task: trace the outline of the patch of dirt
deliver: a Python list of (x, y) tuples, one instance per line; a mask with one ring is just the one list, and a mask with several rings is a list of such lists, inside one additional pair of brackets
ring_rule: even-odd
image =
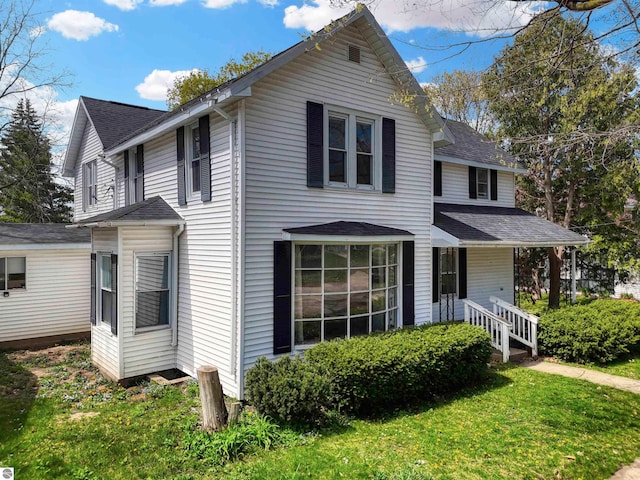
[(60, 345), (38, 350), (19, 350), (11, 353), (9, 356), (14, 362), (51, 366), (58, 365), (65, 362), (70, 354), (75, 354), (82, 350), (89, 349), (88, 345), (83, 345), (74, 344), (70, 345)]
[(33, 367), (29, 369), (31, 373), (39, 379), (48, 375), (50, 374), (46, 368), (34, 367)]
[(75, 421), (79, 421), (83, 419), (84, 418), (92, 418), (97, 416), (101, 413), (97, 412), (93, 412), (92, 411), (88, 412), (78, 412), (74, 413), (69, 416), (68, 420)]

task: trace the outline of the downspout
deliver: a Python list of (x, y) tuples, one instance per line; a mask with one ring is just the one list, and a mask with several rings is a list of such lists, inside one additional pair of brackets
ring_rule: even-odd
[(239, 339), (237, 335), (237, 314), (238, 310), (237, 306), (238, 298), (237, 272), (238, 268), (237, 261), (238, 256), (237, 247), (237, 199), (236, 195), (238, 191), (236, 183), (237, 177), (237, 166), (235, 138), (237, 126), (237, 121), (230, 121), (229, 126), (230, 165), (231, 175), (230, 181), (231, 197), (231, 247), (230, 251), (231, 263), (231, 290), (232, 294), (231, 303), (231, 357), (232, 375), (237, 386), (239, 384), (237, 354)]
[(172, 312), (173, 316), (172, 329), (172, 339), (171, 346), (176, 347), (178, 343), (177, 329), (178, 319), (178, 291), (179, 263), (178, 259), (179, 255), (179, 238), (185, 229), (185, 225), (181, 223), (173, 234), (173, 245), (172, 266), (172, 284), (171, 288), (173, 293), (172, 297)]
[(244, 356), (245, 347), (244, 328), (244, 306), (245, 298), (244, 293), (245, 241), (244, 235), (245, 221), (245, 201), (244, 197), (245, 179), (245, 170), (244, 168), (246, 156), (244, 134), (245, 136), (245, 100), (239, 101), (238, 118), (236, 129), (237, 139), (237, 143), (236, 147), (239, 152), (238, 163), (238, 186), (239, 216), (238, 234), (239, 246), (239, 255), (237, 259), (238, 265), (238, 281), (239, 289), (238, 294), (240, 297), (238, 317), (239, 334), (238, 370), (239, 370), (238, 393), (238, 399), (244, 399)]

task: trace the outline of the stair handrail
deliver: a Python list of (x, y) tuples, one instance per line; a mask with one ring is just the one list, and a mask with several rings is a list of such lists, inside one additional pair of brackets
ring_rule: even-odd
[(491, 345), (502, 353), (503, 361), (505, 363), (509, 361), (510, 349), (509, 350), (510, 325), (508, 322), (484, 307), (468, 299), (463, 299), (464, 309), (464, 319), (466, 323), (482, 328), (490, 334), (491, 338)]
[[(515, 306), (495, 296), (489, 297), (493, 305), (494, 314), (506, 320), (510, 323), (510, 337), (530, 347), (533, 358), (537, 358), (538, 354), (537, 332), (539, 320), (538, 317)], [(502, 308), (502, 311), (497, 311)]]

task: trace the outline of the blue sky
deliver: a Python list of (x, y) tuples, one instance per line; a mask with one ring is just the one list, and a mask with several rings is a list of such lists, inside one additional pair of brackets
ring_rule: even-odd
[[(53, 92), (63, 130), (68, 131), (80, 95), (165, 109), (166, 87), (178, 73), (207, 68), (214, 71), (232, 57), (239, 58), (247, 51), (260, 49), (276, 53), (299, 41), (305, 32), (316, 30), (354, 7), (353, 3), (337, 8), (328, 0), (159, 0), (38, 0), (36, 5), (43, 28), (37, 31), (39, 38), (50, 50), (48, 58), (56, 68), (71, 73), (71, 87)], [(428, 82), (434, 75), (455, 69), (485, 68), (505, 44), (504, 39), (475, 45), (463, 53), (447, 59), (453, 52), (426, 48), (486, 37), (498, 29), (522, 25), (544, 4), (485, 0), (416, 0), (420, 7), (409, 12), (404, 5), (413, 3), (395, 0), (377, 0), (370, 8), (404, 59), (414, 66), (413, 71), (420, 82)]]

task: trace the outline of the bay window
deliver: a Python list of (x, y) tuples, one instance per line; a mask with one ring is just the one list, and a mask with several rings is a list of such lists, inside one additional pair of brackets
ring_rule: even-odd
[(296, 244), (294, 251), (294, 329), (295, 345), (302, 346), (336, 338), (348, 338), (378, 331), (385, 331), (399, 326), (398, 243), (382, 243), (378, 244)]

